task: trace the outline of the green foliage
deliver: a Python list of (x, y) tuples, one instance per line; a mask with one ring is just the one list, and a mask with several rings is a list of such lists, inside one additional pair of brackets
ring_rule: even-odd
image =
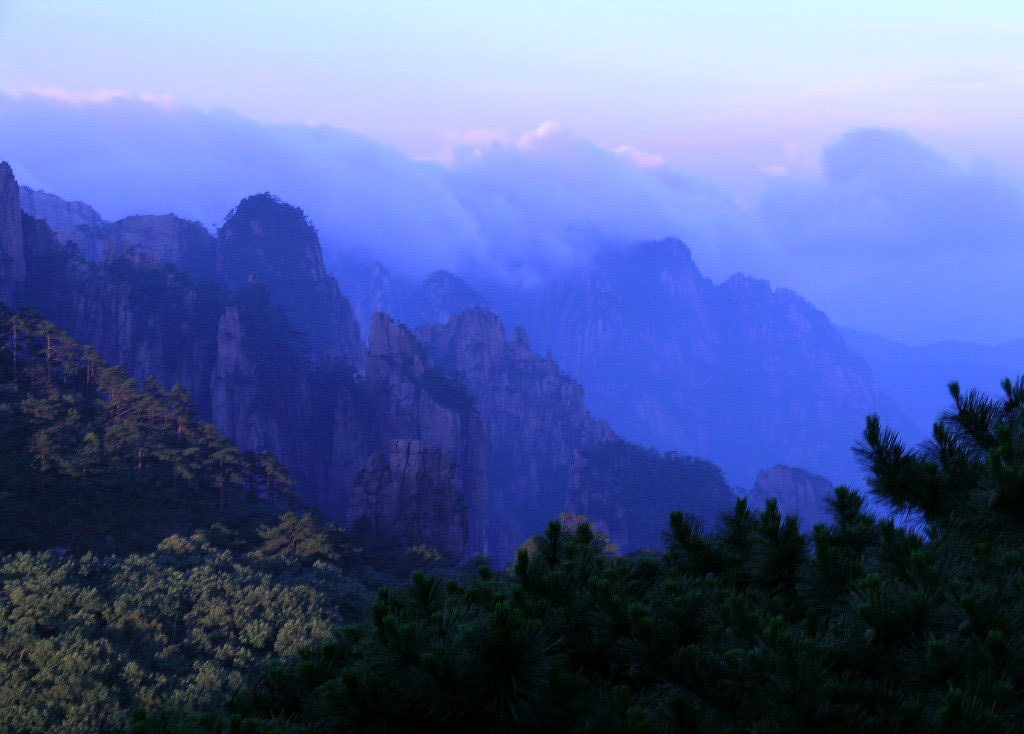
[[(0, 561), (0, 681), (0, 730), (27, 732), (127, 731), (132, 710), (137, 708), (136, 723), (149, 720), (144, 711), (167, 706), (186, 711), (215, 711), (240, 688), (250, 684), (258, 666), (275, 658), (289, 659), (310, 644), (330, 639), (333, 626), (363, 617), (373, 597), (364, 584), (339, 566), (353, 553), (338, 530), (313, 523), (312, 518), (286, 514), (277, 525), (245, 536), (222, 527), (188, 537), (170, 536), (154, 552), (123, 557), (59, 557), (51, 553), (17, 553)], [(175, 716), (172, 731), (206, 731), (201, 722), (215, 726), (216, 716)], [(168, 717), (157, 716), (148, 725), (155, 726)]]
[(584, 451), (580, 465), (578, 506), (588, 516), (607, 518), (609, 535), (627, 547), (653, 549), (659, 547), (665, 520), (664, 511), (665, 506), (685, 507), (687, 511), (704, 522), (713, 523), (722, 510), (731, 506), (734, 496), (717, 466), (703, 460), (670, 452), (663, 454), (620, 439), (602, 442)]
[(90, 348), (82, 346), (33, 312), (16, 312), (0, 307), (0, 549), (60, 548), (123, 551), (150, 548), (169, 533), (186, 533), (215, 521), (243, 524), (271, 516), (271, 505), (286, 502), (292, 484), (275, 459), (242, 453), (211, 425), (195, 421), (189, 395), (179, 387), (165, 392), (152, 379), (140, 387), (120, 368), (109, 368)]
[[(380, 580), (342, 530), (292, 512), (271, 523), (267, 510), (288, 494), (289, 480), (273, 457), (243, 454), (208, 425), (195, 422), (187, 393), (135, 383), (33, 313), (0, 311), (0, 544), (0, 641), (0, 731), (252, 732), (400, 731), (662, 732), (891, 732), (1016, 731), (1024, 717), (1024, 426), (1024, 380), (1006, 384), (999, 400), (950, 386), (955, 407), (938, 422), (931, 443), (910, 449), (872, 416), (859, 449), (876, 496), (900, 512), (899, 522), (869, 516), (862, 495), (841, 486), (829, 501), (833, 520), (807, 536), (771, 502), (759, 513), (740, 500), (712, 524), (706, 514), (670, 516), (664, 552), (616, 556), (601, 533), (569, 515), (526, 543), (509, 571), (415, 573), (407, 586), (381, 589), (372, 605), (366, 589)], [(645, 486), (705, 486), (714, 502), (722, 478), (699, 462), (611, 445), (585, 458), (588, 482), (631, 498), (636, 517), (648, 523)], [(431, 548), (409, 548), (407, 563), (437, 564)], [(637, 543), (641, 529), (624, 527)]]
[[(304, 652), (299, 659), (265, 669), (258, 683), (239, 693), (216, 725), (292, 731), (419, 731), (644, 732), (667, 731), (778, 732), (1010, 732), (1024, 720), (1024, 531), (1020, 480), (1024, 473), (1024, 383), (1017, 382), (1000, 401), (952, 390), (956, 407), (938, 423), (932, 444), (909, 450), (871, 418), (859, 453), (872, 471), (876, 495), (905, 512), (910, 524), (867, 515), (863, 496), (841, 486), (830, 500), (833, 521), (801, 537), (795, 517), (783, 517), (774, 503), (755, 513), (740, 499), (710, 532), (691, 516), (671, 515), (665, 553), (613, 557), (586, 523), (555, 523), (521, 549), (510, 574), (482, 570), (477, 578), (456, 582), (418, 573), (406, 588), (380, 591), (371, 622), (339, 631), (330, 642)], [(165, 721), (188, 721), (165, 712)]]

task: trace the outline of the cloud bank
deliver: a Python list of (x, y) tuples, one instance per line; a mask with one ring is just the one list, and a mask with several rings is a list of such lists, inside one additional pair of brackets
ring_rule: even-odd
[(1024, 189), (1013, 176), (982, 160), (961, 166), (901, 131), (866, 129), (849, 132), (822, 153), (822, 176), (811, 180), (773, 179), (764, 195), (759, 214), (769, 236), (757, 267), (776, 281), (787, 283), (824, 307), (836, 321), (913, 343), (955, 338), (991, 342), (1024, 337), (1024, 238)]
[(454, 150), (448, 165), (414, 160), (367, 138), (330, 127), (263, 125), (227, 112), (206, 113), (108, 91), (94, 94), (28, 94), (0, 96), (0, 155), (10, 160), (23, 183), (69, 198), (87, 201), (109, 220), (139, 213), (173, 213), (214, 227), (243, 196), (266, 190), (302, 207), (317, 227), (327, 249), (369, 252), (397, 270), (420, 275), (434, 269), (480, 268), (508, 277), (535, 278), (560, 267), (584, 261), (596, 248), (655, 237), (680, 236), (706, 245), (710, 255), (734, 238), (719, 231), (722, 221), (739, 216), (728, 197), (711, 187), (652, 166), (652, 158), (623, 155), (600, 149), (550, 123), (515, 140), (496, 134), (470, 136), (468, 144)]
[(801, 178), (780, 167), (765, 168), (765, 192), (757, 206), (744, 208), (711, 184), (666, 165), (658, 155), (628, 146), (605, 150), (550, 122), (519, 138), (496, 129), (466, 133), (441, 161), (416, 161), (367, 138), (330, 127), (263, 125), (228, 112), (199, 112), (164, 98), (142, 99), (114, 91), (84, 94), (39, 89), (32, 93), (0, 95), (0, 157), (10, 161), (22, 183), (94, 205), (107, 220), (139, 213), (174, 213), (214, 227), (243, 196), (266, 190), (302, 207), (317, 227), (327, 251), (369, 253), (393, 269), (417, 276), (438, 267), (532, 280), (585, 261), (596, 249), (674, 235), (689, 243), (699, 267), (719, 279), (738, 269), (799, 291), (840, 323), (913, 343), (949, 338), (989, 342), (1024, 337), (1024, 191), (1018, 179), (988, 163), (957, 164), (902, 131), (853, 130), (823, 151), (819, 176)]

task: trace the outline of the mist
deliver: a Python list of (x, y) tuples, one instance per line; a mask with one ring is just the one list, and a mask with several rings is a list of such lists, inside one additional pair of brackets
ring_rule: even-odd
[(109, 221), (136, 213), (173, 213), (214, 228), (243, 196), (267, 190), (302, 208), (317, 227), (327, 253), (366, 252), (394, 270), (416, 277), (438, 268), (531, 282), (584, 263), (599, 249), (670, 236), (686, 240), (700, 268), (717, 281), (738, 270), (799, 291), (838, 323), (909, 343), (951, 339), (994, 343), (1024, 336), (1015, 315), (1024, 305), (1019, 275), (1023, 270), (1024, 196), (1017, 176), (988, 162), (957, 163), (903, 131), (871, 129), (853, 130), (823, 150), (819, 175), (801, 176), (774, 170), (754, 206), (741, 206), (729, 192), (666, 164), (653, 152), (601, 148), (551, 122), (523, 135), (470, 136), (437, 161), (414, 160), (369, 138), (328, 126), (265, 125), (226, 111), (204, 112), (163, 101), (117, 95), (85, 99), (27, 94), (0, 96), (0, 157), (10, 161), (23, 184), (91, 204)]
[(962, 165), (948, 159), (902, 131), (863, 129), (852, 131), (823, 151), (821, 176), (810, 180), (774, 180), (763, 197), (759, 214), (768, 231), (770, 246), (757, 266), (765, 276), (790, 286), (824, 308), (835, 321), (912, 344), (951, 339), (994, 343), (1024, 336), (1017, 314), (1024, 308), (1024, 296), (1019, 286), (1024, 265), (1024, 199), (1018, 179), (983, 159)]

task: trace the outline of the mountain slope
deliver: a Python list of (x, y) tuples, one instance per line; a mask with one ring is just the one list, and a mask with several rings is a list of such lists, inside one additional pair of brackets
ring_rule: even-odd
[(272, 457), (243, 453), (211, 425), (196, 421), (189, 396), (181, 389), (165, 391), (152, 380), (140, 389), (122, 368), (109, 367), (98, 355), (31, 311), (15, 312), (0, 304), (0, 515), (0, 547), (7, 550), (59, 547), (77, 550), (96, 549), (111, 552), (154, 547), (161, 538), (218, 522), (240, 522), (269, 517), (274, 505), (288, 502), (291, 480)]
[[(197, 409), (246, 449), (273, 451), (295, 475), (297, 496), (337, 520), (349, 520), (366, 541), (433, 545), (451, 559), (483, 551), (505, 560), (538, 525), (565, 511), (593, 506), (592, 519), (622, 536), (616, 540), (628, 548), (633, 534), (615, 519), (627, 511), (629, 496), (608, 494), (585, 468), (602, 446), (615, 446), (619, 438), (587, 411), (581, 388), (550, 359), (534, 355), (522, 331), (509, 344), (499, 318), (480, 308), (452, 318), (447, 326), (411, 332), (382, 314), (371, 317), (369, 357), (346, 301), (324, 268), (316, 233), (300, 211), (266, 194), (246, 199), (228, 217), (216, 240), (196, 225), (171, 217), (137, 217), (99, 226), (105, 239), (103, 260), (90, 263), (59, 242), (45, 224), (25, 214), (20, 225), (30, 251), (26, 299), (97, 342), (100, 352), (124, 364), (135, 375), (155, 374), (162, 384), (182, 383), (195, 393)], [(451, 274), (438, 273), (403, 297), (410, 313), (431, 320), (477, 300), (477, 295)], [(727, 506), (730, 492), (715, 469), (716, 482), (691, 481), (685, 472), (662, 495), (658, 518), (676, 507), (701, 514)], [(621, 467), (659, 493), (660, 462), (673, 460), (637, 449)], [(601, 492), (602, 503), (588, 504), (591, 491)]]
[(586, 387), (592, 408), (625, 437), (646, 444), (707, 458), (722, 466), (732, 482), (749, 486), (759, 469), (779, 463), (801, 466), (841, 482), (860, 478), (850, 449), (861, 433), (865, 416), (886, 404), (863, 360), (851, 351), (826, 316), (791, 291), (772, 289), (766, 282), (738, 275), (717, 286), (701, 275), (682, 242), (667, 240), (600, 254), (591, 264), (534, 289), (503, 289), (495, 299), (497, 310), (528, 329), (537, 345), (551, 354)]
[(843, 327), (840, 332), (851, 348), (862, 354), (870, 366), (880, 388), (890, 395), (900, 395), (900, 406), (910, 418), (911, 424), (905, 437), (912, 442), (923, 440), (930, 435), (931, 426), (950, 401), (947, 386), (954, 380), (965, 386), (975, 386), (986, 392), (995, 392), (1003, 379), (1019, 374), (1024, 366), (1024, 339), (996, 345), (985, 345), (951, 341), (918, 346), (911, 346)]

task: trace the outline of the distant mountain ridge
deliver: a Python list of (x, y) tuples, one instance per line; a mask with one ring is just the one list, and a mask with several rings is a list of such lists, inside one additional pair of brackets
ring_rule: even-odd
[[(484, 305), (507, 321), (525, 327), (539, 351), (548, 353), (587, 389), (588, 405), (624, 436), (641, 444), (706, 457), (723, 467), (732, 484), (751, 486), (759, 470), (778, 464), (804, 467), (835, 482), (858, 483), (861, 475), (850, 448), (859, 440), (866, 414), (880, 412), (905, 433), (917, 433), (917, 428), (887, 395), (900, 394), (900, 386), (887, 382), (880, 388), (866, 362), (822, 313), (791, 291), (739, 274), (716, 286), (699, 272), (686, 246), (676, 239), (602, 251), (590, 264), (556, 276), (541, 286), (525, 287), (486, 281), (474, 282), (440, 270), (419, 282), (390, 272), (386, 264), (336, 256), (327, 265), (352, 303), (354, 320), (366, 331), (374, 311), (384, 311), (410, 326), (441, 324), (469, 308)], [(932, 395), (926, 404), (935, 406), (942, 397)], [(105, 245), (114, 252), (120, 245)]]
[[(482, 551), (504, 560), (536, 529), (535, 523), (587, 500), (585, 474), (577, 470), (584, 454), (618, 438), (586, 411), (582, 390), (551, 361), (533, 355), (523, 331), (509, 344), (501, 320), (484, 311), (453, 316), (448, 327), (412, 332), (381, 313), (372, 318), (367, 348), (349, 303), (324, 265), (317, 235), (300, 210), (265, 194), (247, 198), (230, 214), (215, 237), (196, 224), (172, 216), (128, 218), (119, 222), (75, 225), (69, 247), (45, 223), (18, 209), (17, 187), (8, 166), (5, 172), (3, 209), (14, 224), (3, 229), (5, 263), (25, 262), (24, 276), (15, 266), (0, 283), (15, 304), (36, 307), (136, 375), (155, 375), (163, 385), (182, 384), (195, 396), (196, 407), (245, 450), (274, 452), (293, 473), (299, 498), (337, 520), (349, 520), (357, 538), (403, 546), (430, 545), (454, 560)], [(688, 465), (673, 477), (673, 505), (713, 521), (733, 498), (717, 469), (691, 476)], [(467, 296), (458, 279), (439, 277), (435, 286), (413, 291), (432, 319), (445, 314), (446, 305)], [(632, 475), (654, 477), (663, 458), (656, 454), (633, 466)], [(82, 242), (91, 243), (93, 259), (83, 257)], [(656, 523), (672, 508), (665, 504)]]
[(841, 328), (840, 332), (851, 347), (863, 355), (870, 366), (878, 384), (886, 393), (900, 395), (900, 406), (911, 420), (903, 438), (912, 443), (930, 438), (932, 423), (952, 404), (947, 387), (951, 381), (957, 381), (965, 388), (977, 388), (987, 393), (998, 394), (1001, 381), (1007, 378), (1013, 379), (1024, 371), (1024, 339), (993, 345), (948, 341), (916, 346), (912, 346), (847, 328)]
[[(803, 467), (839, 483), (859, 483), (861, 473), (850, 448), (859, 440), (867, 414), (880, 411), (902, 428), (909, 422), (875, 382), (868, 365), (824, 315), (796, 293), (738, 273), (717, 286), (700, 273), (684, 243), (670, 239), (603, 251), (588, 264), (532, 287), (490, 282), (451, 284), (454, 274), (436, 272), (419, 285), (389, 273), (384, 265), (373, 264), (374, 279), (358, 277), (369, 270), (340, 262), (336, 268), (344, 290), (361, 292), (362, 302), (393, 305), (413, 323), (433, 323), (431, 314), (485, 303), (508, 321), (525, 327), (539, 352), (547, 352), (586, 388), (589, 406), (621, 435), (640, 444), (707, 458), (723, 468), (731, 483), (750, 487), (761, 469), (779, 464)], [(415, 294), (425, 292), (436, 296), (430, 303)]]

